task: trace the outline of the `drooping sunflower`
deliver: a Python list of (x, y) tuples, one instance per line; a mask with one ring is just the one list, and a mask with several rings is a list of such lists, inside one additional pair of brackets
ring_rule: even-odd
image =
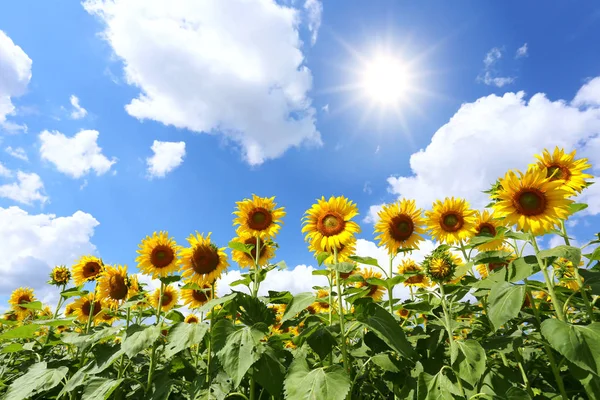
[(103, 301), (106, 306), (114, 309), (119, 307), (128, 297), (129, 287), (130, 285), (127, 273), (127, 266), (115, 265), (117, 266), (105, 266), (103, 274), (98, 280), (98, 285), (97, 289), (98, 297)]
[(61, 266), (57, 266), (53, 268), (50, 274), (50, 280), (47, 282), (52, 285), (59, 286), (66, 285), (69, 281), (71, 277), (71, 272), (66, 266), (62, 265)]
[[(181, 296), (185, 305), (192, 309), (199, 308), (210, 300), (212, 299), (211, 294), (211, 284), (206, 282), (200, 284), (203, 290), (189, 289), (181, 289)], [(216, 284), (215, 286), (215, 292), (216, 290)]]
[(181, 269), (183, 278), (195, 283), (210, 282), (215, 281), (228, 266), (227, 256), (225, 253), (225, 248), (218, 248), (215, 244), (211, 243), (211, 232), (205, 237), (197, 232), (196, 235), (191, 234), (187, 240), (191, 246), (182, 250), (182, 262)]
[(184, 322), (189, 324), (194, 323), (199, 323), (200, 321), (200, 319), (194, 314), (190, 314), (186, 316)]
[(403, 259), (398, 267), (398, 274), (403, 275), (407, 273), (418, 273), (411, 276), (404, 281), (404, 286), (423, 287), (428, 287), (430, 284), (428, 277), (425, 274), (423, 270), (413, 259), (409, 258)]
[[(560, 257), (553, 263), (555, 277), (559, 280), (559, 285), (570, 289), (576, 291), (580, 289), (579, 281), (577, 281), (575, 268), (572, 262), (566, 258)], [(583, 265), (582, 261), (579, 266)]]
[[(484, 212), (476, 211), (476, 215), (475, 230), (477, 235), (483, 234), (496, 237), (497, 233), (499, 227), (504, 226), (502, 222), (494, 217), (494, 211), (490, 212), (487, 210), (482, 211)], [(504, 236), (502, 233), (499, 237), (477, 246), (480, 251), (490, 251), (498, 249), (504, 244)]]
[(507, 225), (517, 225), (518, 229), (537, 235), (543, 234), (557, 225), (561, 219), (566, 219), (569, 214), (569, 206), (573, 201), (567, 198), (575, 193), (559, 180), (552, 180), (548, 178), (546, 169), (529, 168), (526, 173), (510, 171), (501, 180), (501, 189), (495, 194), (497, 201), (492, 205), (498, 217), (503, 218)]
[(16, 315), (18, 320), (20, 321), (34, 314), (34, 311), (25, 307), (19, 305), (32, 302), (37, 300), (34, 295), (33, 289), (26, 287), (21, 287), (13, 291), (8, 301), (12, 309)]
[(65, 310), (64, 313), (65, 317), (69, 317), (75, 315), (75, 310), (74, 303), (70, 303), (65, 306)]
[(450, 245), (457, 244), (471, 237), (476, 233), (475, 228), (475, 211), (471, 210), (467, 201), (463, 199), (451, 197), (453, 198), (446, 198), (443, 202), (439, 200), (433, 203), (432, 211), (425, 211), (427, 228), (432, 237), (439, 241)]
[(375, 225), (375, 232), (380, 234), (375, 238), (380, 241), (379, 246), (385, 246), (390, 254), (396, 254), (399, 248), (418, 249), (418, 243), (424, 240), (421, 234), (425, 233), (422, 227), (424, 220), (422, 217), (422, 210), (417, 208), (415, 200), (410, 200), (404, 199), (392, 204), (384, 205), (382, 209), (378, 214), (379, 220)]
[(437, 283), (444, 283), (449, 282), (453, 279), (458, 263), (456, 258), (449, 251), (438, 248), (425, 258), (422, 264), (423, 269), (431, 280)]
[(486, 264), (480, 264), (475, 267), (479, 273), (481, 278), (483, 279), (487, 278), (488, 275), (494, 271), (504, 268), (510, 264), (510, 262), (517, 258), (514, 252), (514, 249), (508, 246), (503, 246), (496, 250), (499, 251), (504, 252), (508, 255), (504, 258), (506, 260), (502, 262), (494, 262)]
[(312, 305), (316, 313), (328, 313), (330, 308), (329, 299), (329, 290), (319, 289), (316, 294), (317, 300), (318, 301), (313, 302)]
[[(72, 304), (73, 309), (78, 321), (82, 323), (87, 323), (91, 311), (92, 319), (96, 322), (100, 322), (101, 313), (103, 306), (102, 302), (99, 298), (95, 298), (94, 293), (88, 293), (90, 294), (81, 297), (74, 301)], [(92, 306), (92, 301), (93, 303), (93, 309)]]
[(73, 266), (72, 269), (72, 274), (74, 283), (77, 287), (86, 283), (96, 280), (102, 272), (104, 266), (102, 260), (96, 256), (82, 256)]
[(253, 194), (251, 199), (245, 199), (236, 203), (238, 209), (232, 213), (236, 216), (233, 221), (233, 225), (240, 225), (237, 229), (237, 234), (240, 235), (246, 234), (254, 237), (258, 236), (262, 239), (266, 239), (275, 237), (280, 229), (281, 220), (286, 214), (283, 207), (276, 208), (275, 197), (270, 198), (257, 196)]
[[(162, 297), (161, 311), (166, 312), (172, 309), (177, 303), (179, 299), (179, 295), (177, 289), (170, 285), (166, 285), (164, 289)], [(160, 294), (160, 290), (158, 287), (153, 294), (151, 298), (152, 307), (157, 308), (159, 304)]]
[(590, 163), (589, 165), (587, 158), (575, 160), (576, 150), (568, 154), (562, 148), (556, 147), (551, 155), (546, 148), (541, 155), (534, 156), (538, 159), (537, 166), (541, 169), (546, 169), (547, 177), (551, 180), (561, 180), (563, 184), (572, 190), (579, 193), (588, 185), (585, 179), (590, 179), (594, 176), (582, 172), (592, 167)]
[(377, 301), (381, 300), (385, 291), (384, 287), (379, 285), (369, 284), (366, 280), (370, 278), (382, 278), (382, 273), (375, 271), (371, 268), (363, 268), (357, 272), (363, 277), (364, 281), (359, 281), (355, 283), (355, 287), (360, 288), (369, 288), (367, 295)]
[(331, 196), (328, 201), (323, 197), (316, 202), (305, 214), (303, 218), (303, 225), (302, 232), (306, 232), (306, 240), (312, 242), (317, 246), (325, 251), (332, 252), (334, 248), (339, 248), (343, 245), (348, 245), (352, 240), (355, 233), (360, 233), (360, 228), (358, 224), (350, 219), (359, 214), (356, 204), (342, 196), (336, 197)]
[(250, 235), (246, 233), (236, 237), (231, 241), (248, 245), (252, 245), (253, 247), (249, 254), (245, 252), (236, 250), (232, 250), (232, 260), (238, 263), (240, 267), (244, 268), (249, 267), (253, 269), (257, 252), (257, 239), (260, 250), (258, 264), (260, 266), (267, 264), (268, 260), (272, 259), (275, 255), (275, 251), (274, 247), (264, 240)]
[(159, 231), (161, 232), (154, 232), (152, 236), (147, 236), (141, 243), (137, 252), (139, 255), (136, 259), (140, 271), (145, 274), (150, 275), (154, 278), (164, 277), (176, 271), (179, 266), (179, 258), (180, 246), (178, 246), (173, 238), (169, 238), (168, 232)]
[[(342, 244), (337, 248), (337, 261), (340, 263), (349, 261), (349, 256), (355, 255), (356, 247), (356, 239), (354, 236), (349, 239), (348, 243)], [(333, 250), (329, 250), (327, 251), (320, 246), (320, 242), (312, 241), (309, 244), (309, 250), (315, 254), (315, 257), (321, 253), (326, 252), (330, 254), (324, 261), (325, 264), (335, 264), (335, 254)]]

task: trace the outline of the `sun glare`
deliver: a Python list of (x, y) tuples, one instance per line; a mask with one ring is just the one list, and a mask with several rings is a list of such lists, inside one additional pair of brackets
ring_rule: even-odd
[(409, 73), (400, 60), (390, 56), (378, 56), (367, 64), (364, 73), (362, 86), (368, 96), (374, 101), (383, 105), (393, 105), (399, 103), (407, 93), (408, 89), (408, 85)]

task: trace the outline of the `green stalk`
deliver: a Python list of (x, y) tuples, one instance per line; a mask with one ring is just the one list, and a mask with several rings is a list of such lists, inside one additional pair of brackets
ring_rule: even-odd
[[(146, 390), (146, 395), (150, 390), (152, 382), (152, 377), (154, 372), (155, 366), (155, 362), (156, 352), (158, 345), (158, 341), (156, 341), (153, 346), (151, 355)], [(165, 286), (162, 280), (159, 291), (159, 299), (157, 308), (156, 313), (156, 320), (155, 325), (159, 325), (161, 311), (163, 299), (164, 288)]]
[[(124, 360), (125, 362), (124, 355), (125, 357), (124, 353), (121, 357), (118, 375), (118, 379), (122, 378), (125, 369), (124, 366)], [(127, 310), (126, 328), (125, 333), (129, 327), (130, 321), (131, 311), (131, 307), (128, 307)]]
[(86, 325), (85, 332), (87, 334), (91, 325), (92, 324), (95, 299), (97, 284), (97, 280), (94, 287), (93, 295), (95, 296), (90, 300), (90, 306), (88, 318)]
[[(388, 282), (388, 301), (391, 315), (392, 314), (393, 316), (393, 297), (392, 290), (393, 292), (393, 288)], [(391, 279), (393, 275), (393, 261), (395, 256), (392, 254), (390, 254), (389, 269), (389, 271), (388, 278)]]
[[(261, 248), (260, 244), (260, 237), (258, 236), (256, 237), (255, 258), (254, 263), (255, 268), (254, 273), (254, 284), (252, 296), (257, 299), (259, 287), (258, 274), (259, 267), (260, 269), (259, 262), (260, 252)], [(256, 384), (253, 375), (250, 378), (250, 400), (256, 400), (256, 387), (255, 389)]]
[(344, 368), (349, 375), (350, 371), (348, 363), (346, 346), (346, 342), (344, 324), (344, 312), (340, 280), (341, 280), (338, 265), (337, 249), (338, 248), (334, 247), (334, 263), (336, 266), (336, 278), (337, 292), (339, 307), (339, 316), (341, 336), (342, 359)]
[[(211, 345), (212, 341), (210, 335), (212, 333), (212, 329), (214, 314), (214, 307), (211, 308), (211, 314), (209, 332), (210, 334), (206, 337), (208, 338), (207, 351), (207, 365), (206, 382), (208, 386), (210, 383), (210, 368), (212, 347)], [(211, 284), (211, 300), (215, 299), (214, 298), (214, 291), (215, 285), (214, 280)], [(199, 343), (198, 348), (199, 350)], [(197, 358), (196, 363), (197, 365)]]
[[(447, 301), (444, 286), (441, 281), (438, 285), (440, 289), (441, 298), (442, 302), (442, 306), (444, 314), (445, 324), (446, 329), (449, 336), (450, 351), (451, 355), (456, 345), (453, 336), (453, 329), (452, 329), (450, 312), (448, 309)], [(455, 373), (457, 380), (458, 385), (460, 390), (463, 397), (465, 397), (465, 393), (462, 384), (460, 376), (452, 369)]]
[(561, 321), (566, 322), (565, 317), (563, 312), (562, 305), (556, 295), (553, 282), (550, 277), (548, 273), (547, 266), (546, 262), (541, 260), (539, 256), (540, 251), (536, 240), (534, 235), (530, 234), (531, 241), (535, 251), (537, 260), (539, 265), (542, 270), (551, 300), (553, 304), (557, 318)]
[[(59, 299), (53, 315), (53, 319), (55, 320), (57, 318), (58, 314), (64, 300), (62, 296), (59, 296)], [(49, 338), (53, 331), (53, 326), (49, 326), (49, 330), (45, 340), (44, 346), (48, 344)], [(63, 284), (61, 289), (60, 292), (64, 291), (66, 286), (66, 282), (65, 284)]]

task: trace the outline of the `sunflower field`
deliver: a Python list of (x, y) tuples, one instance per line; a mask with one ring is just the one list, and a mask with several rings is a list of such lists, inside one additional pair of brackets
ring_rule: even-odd
[[(430, 210), (420, 210), (413, 199), (401, 199), (382, 208), (375, 226), (376, 238), (389, 255), (389, 264), (380, 266), (376, 259), (356, 256), (356, 234), (360, 233), (357, 205), (343, 196), (318, 199), (304, 214), (302, 232), (320, 268), (312, 272), (329, 284), (304, 293), (269, 291), (267, 296), (259, 296), (259, 288), (271, 270), (285, 268), (284, 262), (275, 263), (276, 241), (286, 213), (272, 198), (254, 197), (237, 202), (234, 214), (235, 237), (225, 248), (213, 242), (210, 234), (192, 233), (183, 247), (165, 232), (156, 232), (140, 241), (136, 262), (140, 273), (160, 280), (160, 287), (150, 292), (125, 265), (108, 265), (95, 256), (84, 255), (72, 267), (58, 266), (51, 271), (49, 284), (55, 285), (59, 301), (51, 307), (40, 302), (31, 288), (16, 288), (9, 299), (10, 309), (0, 320), (0, 397), (9, 400), (38, 399), (240, 399), (252, 400), (435, 399), (600, 399), (600, 328), (598, 302), (600, 295), (600, 234), (579, 248), (568, 236), (566, 221), (587, 207), (575, 198), (590, 185), (589, 162), (559, 148), (541, 153), (525, 171), (509, 171), (490, 187), (490, 204), (482, 211), (473, 210), (463, 198), (436, 200)], [(221, 298), (215, 295), (215, 282), (234, 263), (246, 272), (231, 285), (235, 290)], [(429, 236), (438, 246), (418, 263), (410, 255)], [(551, 248), (538, 245), (544, 235), (558, 236), (564, 243)], [(394, 298), (394, 287), (405, 287), (407, 298)]]

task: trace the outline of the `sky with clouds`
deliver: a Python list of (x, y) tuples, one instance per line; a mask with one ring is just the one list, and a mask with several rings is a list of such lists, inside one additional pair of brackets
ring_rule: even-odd
[[(518, 2), (436, 3), (426, 7), (417, 2), (318, 0), (138, 0), (91, 0), (61, 3), (25, 1), (0, 3), (0, 254), (0, 301), (3, 305), (14, 287), (28, 285), (36, 289), (38, 297), (50, 301), (53, 295), (45, 283), (52, 265), (69, 264), (83, 254), (96, 254), (108, 263), (126, 264), (135, 273), (135, 251), (141, 239), (154, 231), (168, 230), (181, 245), (192, 231), (207, 232), (223, 247), (233, 236), (232, 218), (235, 202), (252, 195), (274, 196), (287, 212), (278, 242), (277, 260), (285, 260), (289, 270), (273, 272), (264, 288), (302, 292), (322, 282), (310, 272), (317, 267), (300, 234), (302, 215), (319, 196), (344, 195), (358, 203), (362, 228), (356, 252), (386, 260), (385, 253), (373, 243), (372, 225), (381, 204), (403, 197), (416, 199), (418, 206), (428, 208), (435, 199), (451, 196), (466, 197), (475, 208), (487, 204), (482, 192), (509, 168), (525, 168), (544, 147), (576, 149), (597, 167), (590, 173), (600, 176), (600, 10), (593, 2), (546, 4), (543, 8)], [(394, 59), (403, 73), (402, 90), (392, 107), (365, 96), (365, 72), (381, 54)], [(581, 196), (591, 207), (568, 226), (580, 244), (596, 232), (600, 213), (600, 185), (594, 185)], [(234, 267), (222, 281), (221, 295), (241, 273)], [(415, 256), (420, 258), (435, 246), (429, 240)]]

